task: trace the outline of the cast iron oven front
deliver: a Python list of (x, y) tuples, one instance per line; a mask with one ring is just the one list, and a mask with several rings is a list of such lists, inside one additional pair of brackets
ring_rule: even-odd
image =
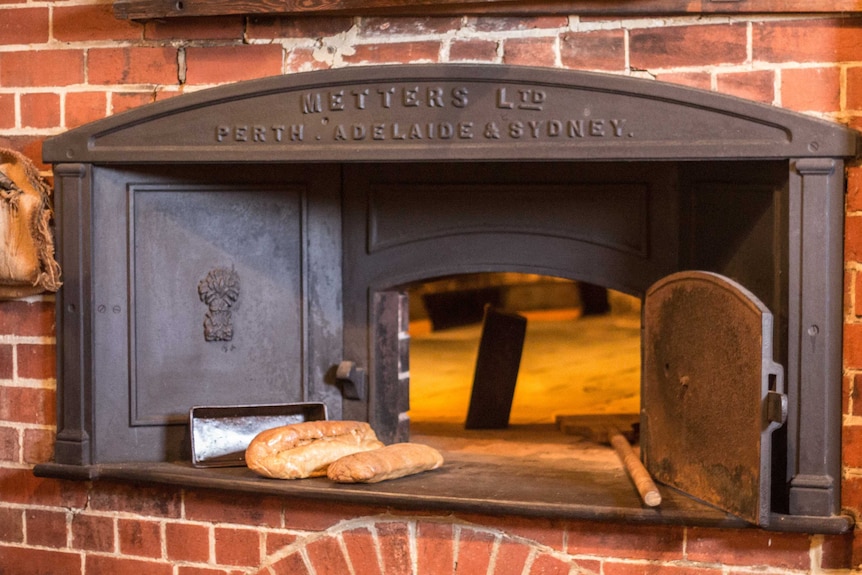
[[(857, 155), (856, 134), (833, 124), (736, 99), (655, 82), (567, 71), (479, 65), (352, 68), (264, 79), (189, 94), (90, 124), (45, 142), (44, 158), (55, 165), (59, 252), (66, 283), (58, 299), (59, 365), (59, 420), (55, 463), (36, 471), (93, 477), (117, 464), (188, 459), (187, 413), (191, 406), (316, 401), (326, 403), (330, 417), (368, 420), (387, 442), (409, 436), (406, 317), (402, 285), (464, 272), (519, 271), (582, 280), (641, 296), (658, 280), (679, 270), (704, 270), (730, 277), (757, 296), (774, 313), (775, 360), (785, 368), (788, 420), (776, 436), (771, 527), (792, 524), (832, 531), (839, 515), (842, 249), (844, 161)], [(344, 394), (335, 373), (346, 362), (368, 381)]]

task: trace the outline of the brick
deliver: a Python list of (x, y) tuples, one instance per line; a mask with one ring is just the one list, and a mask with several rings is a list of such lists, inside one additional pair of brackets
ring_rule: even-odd
[(9, 344), (0, 344), (0, 379), (12, 380), (14, 374), (14, 346)]
[(862, 476), (851, 476), (844, 478), (841, 484), (841, 507), (854, 510), (858, 515), (862, 510)]
[(560, 15), (553, 15), (549, 16), (525, 17), (480, 17), (472, 18), (468, 21), (477, 32), (510, 32), (540, 30), (544, 30), (562, 28), (568, 25), (568, 17)]
[(473, 573), (486, 573), (489, 568), (489, 562), (495, 545), (496, 537), (490, 533), (469, 528), (462, 527), (459, 532), (457, 554), (455, 565), (455, 574), (469, 575)]
[(857, 374), (848, 378), (851, 382), (849, 390), (853, 405), (851, 415), (858, 415), (862, 416), (862, 375)]
[(401, 63), (424, 62), (438, 62), (441, 44), (435, 41), (414, 41), (416, 42), (369, 44), (361, 44), (354, 47), (354, 54), (344, 54), (343, 61), (353, 64), (366, 63)]
[(296, 38), (300, 39), (329, 37), (346, 32), (354, 26), (354, 19), (350, 17), (305, 17), (301, 18), (258, 16), (250, 16), (246, 32), (247, 37), (251, 39)]
[(476, 38), (474, 39), (458, 39), (451, 42), (449, 48), (449, 62), (467, 61), (482, 62), (491, 62), (497, 60), (497, 51), (498, 43), (495, 41)]
[(222, 565), (243, 566), (253, 566), (258, 565), (261, 559), (261, 535), (256, 529), (250, 529), (216, 527), (214, 531), (215, 547), (215, 562)]
[(498, 546), (497, 553), (494, 566), (493, 575), (522, 575), (527, 559), (531, 552), (531, 547), (522, 542), (513, 540), (507, 537), (502, 539)]
[(0, 94), (0, 129), (5, 129), (14, 128), (16, 124), (15, 103), (15, 96), (12, 94)]
[(503, 44), (503, 59), (504, 63), (512, 65), (519, 65), (552, 67), (556, 64), (555, 43), (555, 38), (540, 37), (534, 38), (507, 39)]
[(73, 515), (71, 523), (72, 539), (72, 547), (80, 550), (108, 553), (115, 552), (114, 521), (113, 517), (82, 513)]
[(102, 48), (89, 50), (87, 63), (88, 79), (89, 84), (138, 84), (173, 85), (178, 84), (178, 62), (177, 49), (172, 47), (131, 47), (127, 48)]
[(559, 551), (565, 551), (564, 541), (565, 527), (560, 521), (540, 518), (467, 515), (459, 515), (459, 518), (471, 523), (478, 524), (503, 531), (510, 536), (515, 536), (531, 540)]
[(124, 555), (128, 555), (152, 558), (158, 558), (162, 557), (161, 532), (160, 524), (155, 521), (149, 521), (138, 519), (118, 519), (118, 528), (119, 552)]
[(314, 50), (306, 48), (293, 48), (285, 55), (285, 73), (292, 73), (319, 70), (328, 68), (329, 64), (316, 58)]
[(689, 566), (680, 566), (661, 564), (646, 564), (618, 563), (606, 560), (603, 564), (603, 575), (724, 575), (724, 570), (720, 568), (701, 568)]
[(771, 104), (775, 98), (775, 76), (772, 70), (760, 70), (747, 72), (726, 73), (717, 75), (717, 90), (721, 93), (759, 102)]
[[(380, 565), (373, 533), (367, 527), (362, 527), (343, 532), (342, 537), (354, 573), (365, 575), (382, 575), (382, 569)], [(421, 558), (419, 564), (420, 568), (422, 564)]]
[(83, 51), (70, 49), (68, 50), (34, 50), (0, 53), (0, 86), (9, 87), (31, 87), (66, 86), (84, 83), (84, 62)]
[(781, 103), (782, 107), (798, 111), (831, 112), (840, 110), (840, 70), (836, 67), (784, 69), (781, 74)]
[(750, 567), (761, 566), (790, 569), (807, 569), (811, 568), (810, 553), (811, 544), (809, 536), (804, 534), (788, 534), (751, 530), (729, 530), (698, 528), (689, 528), (686, 546), (686, 558), (691, 561), (719, 562), (725, 565), (737, 565)]
[(572, 566), (571, 561), (566, 561), (554, 556), (546, 554), (543, 554), (536, 557), (530, 567), (529, 575), (568, 575)]
[(560, 46), (561, 63), (565, 68), (597, 70), (610, 70), (617, 71), (625, 69), (625, 41), (624, 32), (617, 30), (610, 31), (574, 32), (565, 34), (561, 37)]
[(90, 497), (90, 509), (94, 511), (106, 511), (120, 513), (131, 513), (144, 516), (177, 519), (182, 515), (182, 501), (180, 489), (169, 487), (136, 485), (103, 481), (94, 485)]
[(844, 425), (842, 429), (842, 450), (843, 454), (842, 461), (845, 467), (854, 468), (862, 468), (862, 426), (858, 425)]
[(24, 513), (21, 509), (17, 509), (6, 507), (0, 507), (0, 542), (5, 543), (24, 543)]
[(70, 481), (61, 481), (36, 477), (29, 468), (19, 468), (7, 469), (0, 466), (0, 501), (18, 504), (24, 504), (36, 506), (65, 507), (72, 509), (80, 509), (87, 504), (88, 485), (84, 482)]
[(165, 538), (167, 558), (173, 561), (183, 561), (204, 563), (210, 561), (210, 528), (202, 525), (174, 522), (165, 524)]
[(4, 426), (0, 426), (0, 461), (20, 463), (20, 449), (19, 432), (16, 428)]
[(653, 526), (647, 529), (640, 526), (608, 523), (579, 523), (571, 523), (567, 528), (567, 553), (572, 554), (598, 554), (630, 559), (639, 559), (672, 561), (682, 559), (684, 535), (683, 528), (672, 526)]
[(154, 102), (155, 100), (153, 92), (125, 92), (123, 93), (113, 93), (111, 96), (111, 113), (116, 114), (146, 105)]
[(849, 110), (862, 110), (862, 67), (849, 67), (846, 71), (846, 108)]
[[(862, 260), (862, 215), (850, 215), (845, 218), (845, 260), (858, 262)], [(850, 191), (847, 193), (856, 193)], [(849, 198), (852, 200), (856, 198)]]
[[(337, 538), (331, 537), (324, 537), (311, 542), (306, 547), (306, 552), (311, 565), (317, 575), (342, 575), (349, 572), (348, 564)], [(360, 570), (359, 573), (365, 573)]]
[(634, 68), (644, 70), (655, 68), (665, 68), (722, 64), (737, 64), (745, 62), (747, 57), (747, 37), (745, 25), (736, 24), (718, 25), (677, 26), (631, 30), (630, 35), (630, 65)]
[(852, 532), (844, 535), (828, 535), (824, 536), (821, 546), (822, 554), (820, 565), (820, 569), (839, 570), (846, 570), (853, 567), (853, 543), (854, 537)]
[[(0, 545), (0, 565), (6, 573), (17, 575), (82, 575), (82, 558), (78, 553), (65, 551), (40, 549)], [(115, 571), (112, 575), (123, 575)], [(95, 571), (88, 571), (88, 573), (98, 573)], [(151, 575), (160, 575), (155, 572)]]
[(278, 44), (270, 45), (253, 45), (210, 47), (191, 47), (186, 49), (186, 60), (187, 66), (186, 81), (191, 84), (213, 84), (239, 81), (281, 74), (283, 63), (283, 48)]
[(264, 531), (265, 541), (265, 553), (267, 557), (294, 543), (297, 539), (297, 535), (291, 532), (275, 531)]
[(0, 301), (0, 334), (42, 337), (54, 336), (55, 327), (55, 311), (54, 304), (49, 302)]
[(21, 8), (5, 8), (0, 8), (0, 45), (33, 44), (40, 44), (49, 41), (49, 11), (47, 7), (31, 8), (27, 7)]
[(680, 73), (659, 73), (655, 75), (655, 79), (659, 81), (686, 86), (703, 90), (711, 91), (711, 77), (709, 73), (695, 72), (682, 72)]
[[(173, 575), (173, 566), (163, 562), (128, 558), (116, 556), (88, 555), (85, 558), (85, 573), (99, 575)], [(78, 571), (77, 575), (82, 572)]]
[(844, 345), (844, 364), (846, 369), (862, 369), (862, 325), (858, 324), (845, 324), (843, 329)]
[(145, 40), (180, 40), (184, 41), (197, 40), (243, 40), (244, 18), (241, 16), (209, 16), (198, 18), (178, 18), (156, 19), (145, 22), (144, 35)]
[(59, 127), (61, 123), (60, 108), (60, 95), (55, 93), (26, 93), (21, 95), (20, 101), (21, 105), (21, 125), (25, 128), (54, 128)]
[(382, 511), (378, 508), (347, 504), (335, 506), (328, 502), (323, 502), (308, 500), (286, 500), (284, 511), (285, 527), (289, 529), (308, 531), (323, 531), (345, 520), (366, 516), (375, 515)]
[(25, 429), (23, 436), (23, 462), (31, 465), (48, 462), (53, 459), (54, 443), (55, 438), (53, 429)]
[(380, 18), (370, 17), (361, 19), (359, 25), (359, 35), (365, 38), (384, 37), (389, 37), (393, 35), (407, 35), (442, 34), (459, 28), (461, 23), (460, 17), (406, 17)]
[(56, 346), (52, 344), (17, 344), (17, 374), (19, 378), (32, 379), (52, 379), (56, 377)]
[(823, 18), (782, 21), (754, 22), (752, 34), (752, 53), (754, 61), (783, 62), (837, 62), (858, 60), (858, 49), (862, 32), (862, 22), (854, 18), (842, 19)]
[(71, 129), (93, 121), (101, 119), (106, 116), (107, 104), (107, 96), (105, 92), (71, 92), (66, 94), (65, 99), (65, 117), (64, 126)]
[(230, 523), (278, 528), (282, 526), (282, 502), (279, 498), (235, 493), (226, 494), (219, 491), (192, 490), (186, 493), (184, 501), (185, 511), (185, 518), (189, 520), (219, 523)]
[(56, 40), (64, 42), (85, 42), (97, 39), (102, 41), (111, 40), (137, 40), (142, 39), (143, 25), (133, 21), (114, 18), (112, 4), (106, 3), (75, 5), (66, 5), (58, 3), (54, 5), (53, 16), (53, 35)]
[(309, 575), (310, 573), (300, 553), (296, 552), (281, 559), (275, 563), (267, 570), (261, 570), (255, 575)]
[(406, 523), (398, 522), (381, 522), (376, 524), (377, 533), (383, 572), (387, 575), (412, 575), (412, 563), (410, 553), (410, 540), (408, 527)]
[(26, 540), (28, 545), (33, 546), (60, 548), (66, 547), (67, 535), (67, 514), (62, 511), (31, 509), (26, 512)]
[(416, 527), (417, 575), (451, 575), (454, 571), (454, 532), (452, 524), (425, 522), (419, 522)]
[(0, 421), (12, 421), (21, 423), (50, 425), (56, 423), (56, 393), (52, 390), (39, 388), (0, 386)]

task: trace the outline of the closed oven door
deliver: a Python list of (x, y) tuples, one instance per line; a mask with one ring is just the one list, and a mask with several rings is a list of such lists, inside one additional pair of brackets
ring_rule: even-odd
[(341, 357), (340, 260), (340, 171), (293, 166), (244, 166), (240, 169), (223, 166), (125, 167), (95, 168), (92, 204), (93, 338), (92, 379), (82, 384), (92, 387), (95, 408), (92, 433), (94, 462), (186, 459), (188, 447), (187, 427), (191, 406), (237, 406), (313, 401), (326, 401), (331, 415), (340, 416), (340, 397), (330, 373)]

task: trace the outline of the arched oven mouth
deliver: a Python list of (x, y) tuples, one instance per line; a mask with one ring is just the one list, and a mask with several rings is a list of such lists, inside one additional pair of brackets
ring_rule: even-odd
[[(656, 82), (572, 71), (480, 65), (432, 65), (350, 68), (244, 82), (178, 97), (84, 126), (45, 142), (44, 159), (55, 165), (58, 253), (66, 282), (58, 298), (59, 414), (55, 462), (36, 467), (39, 474), (84, 478), (130, 478), (416, 507), (578, 518), (726, 525), (755, 524), (774, 529), (841, 532), (852, 524), (839, 510), (844, 162), (858, 155), (857, 134), (833, 124), (751, 102)], [(262, 483), (239, 470), (189, 468), (188, 410), (194, 406), (319, 402), (331, 418), (368, 420), (386, 442), (409, 439), (409, 369), (405, 369), (405, 285), (431, 277), (495, 271), (529, 273), (582, 280), (645, 298), (641, 424), (647, 431), (643, 457), (652, 474), (720, 510), (674, 492), (660, 511), (617, 502), (618, 490), (601, 500), (602, 478), (568, 486), (575, 473), (550, 474), (524, 460), (519, 469), (477, 468), (476, 460), (456, 456), (448, 472), (369, 489), (334, 489), (322, 485)], [(691, 458), (690, 444), (699, 441), (713, 454), (716, 435), (747, 456), (699, 464), (709, 478), (722, 477), (724, 494), (744, 483), (760, 487), (732, 504), (673, 478), (693, 473), (663, 450), (682, 436), (674, 457)], [(737, 299), (747, 311), (702, 310)], [(718, 345), (719, 332), (734, 339), (749, 322), (749, 337)], [(685, 421), (688, 427), (667, 427), (666, 420)], [(513, 477), (501, 487), (495, 473)]]

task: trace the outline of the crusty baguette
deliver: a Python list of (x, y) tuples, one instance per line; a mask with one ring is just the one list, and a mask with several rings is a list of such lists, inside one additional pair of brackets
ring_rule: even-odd
[(439, 451), (429, 446), (416, 443), (398, 443), (382, 448), (346, 456), (341, 458), (330, 465), (327, 471), (327, 477), (331, 480), (341, 483), (373, 483), (406, 476), (437, 468), (443, 464), (443, 458)]
[(332, 462), (344, 456), (361, 451), (380, 448), (384, 445), (378, 440), (372, 428), (366, 422), (350, 421), (312, 421), (269, 429), (260, 433), (250, 442), (245, 454), (246, 463), (249, 468), (259, 474), (267, 477), (285, 479), (296, 479), (326, 475), (326, 468)]

